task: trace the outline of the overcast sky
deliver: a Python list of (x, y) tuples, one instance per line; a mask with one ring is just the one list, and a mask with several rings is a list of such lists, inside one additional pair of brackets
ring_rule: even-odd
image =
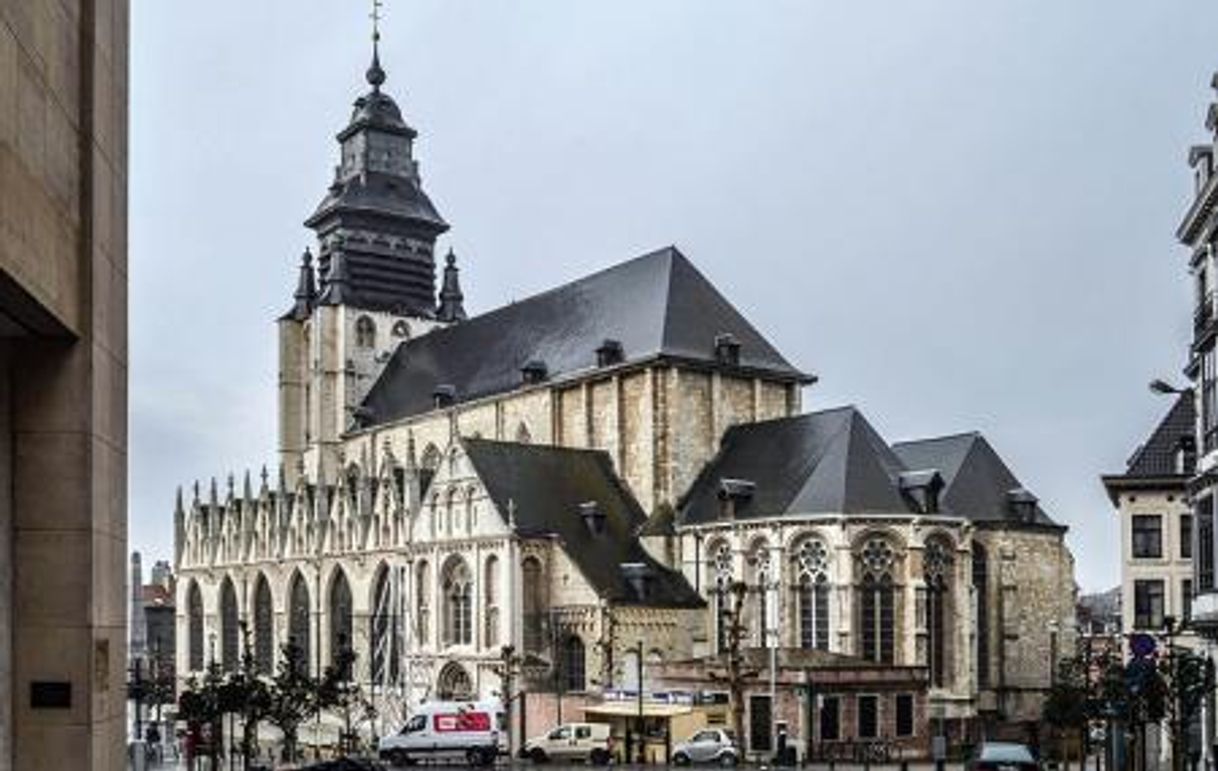
[[(1169, 405), (1144, 385), (1154, 376), (1181, 379), (1191, 319), (1185, 253), (1172, 236), (1189, 198), (1188, 145), (1203, 140), (1210, 75), (1218, 65), (1218, 3), (1198, 1), (731, 2), (656, 0), (482, 2), (387, 0), (382, 51), (390, 91), (420, 134), (417, 149), (426, 188), (453, 229), (442, 241), (460, 256), (468, 309), (483, 311), (666, 244), (677, 244), (792, 362), (822, 379), (804, 395), (809, 410), (854, 402), (889, 440), (982, 430), (1053, 516), (1067, 524), (1083, 589), (1108, 588), (1119, 581), (1118, 532), (1098, 475), (1118, 471)], [(345, 124), (369, 59), (367, 4), (353, 0), (134, 2), (131, 89), (131, 544), (151, 560), (172, 556), (174, 487), (251, 468), (275, 461), (275, 318), (289, 306), (298, 256), (312, 236), (301, 224), (325, 193), (338, 154), (333, 135)]]

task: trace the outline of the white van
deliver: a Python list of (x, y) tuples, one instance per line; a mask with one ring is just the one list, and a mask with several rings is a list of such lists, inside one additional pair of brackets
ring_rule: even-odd
[(581, 761), (595, 765), (606, 765), (611, 758), (612, 744), (609, 725), (600, 723), (569, 723), (561, 725), (542, 735), (528, 739), (522, 749), (521, 754), (540, 764), (551, 760), (562, 761)]
[(504, 712), (498, 701), (476, 702), (430, 702), (419, 706), (398, 733), (381, 738), (378, 749), (379, 757), (394, 766), (411, 765), (418, 762), (460, 762), (475, 766), (485, 766), (494, 763), (501, 750), (500, 739), (506, 737)]

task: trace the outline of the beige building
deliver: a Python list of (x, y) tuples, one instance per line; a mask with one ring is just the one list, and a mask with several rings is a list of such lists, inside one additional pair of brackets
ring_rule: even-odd
[[(197, 671), (212, 659), (231, 666), (238, 657), (238, 627), (247, 623), (263, 670), (273, 668), (290, 640), (316, 672), (347, 645), (358, 655), (355, 675), (374, 692), (388, 728), (421, 698), (503, 695), (503, 646), (524, 654), (524, 687), (586, 695), (644, 688), (659, 664), (722, 654), (722, 590), (736, 580), (751, 586), (750, 647), (819, 648), (885, 665), (927, 668), (933, 675), (928, 708), (962, 740), (989, 722), (1035, 720), (1056, 653), (1072, 646), (1073, 564), (1063, 534), (980, 435), (970, 434), (888, 446), (853, 408), (802, 415), (802, 389), (815, 380), (789, 363), (675, 247), (664, 248), (481, 315), (466, 316), (455, 255), (447, 253), (436, 292), (436, 242), (448, 227), (423, 190), (412, 129), (382, 87), (386, 76), (375, 57), (345, 130), (335, 179), (307, 224), (317, 235), (317, 252), (303, 255), (292, 305), (279, 320), (279, 469), (180, 494), (175, 511), (179, 673)], [(773, 727), (761, 703), (750, 701), (750, 721)], [(768, 730), (749, 742), (758, 751), (769, 739)]]
[(126, 629), (127, 257), (126, 231), (128, 2), (48, 2), (0, 4), (0, 566), (0, 769), (124, 769)]

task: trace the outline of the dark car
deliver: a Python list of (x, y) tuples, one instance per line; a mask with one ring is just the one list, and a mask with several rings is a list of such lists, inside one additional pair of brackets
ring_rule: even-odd
[(967, 771), (1039, 771), (1040, 765), (1029, 747), (1023, 744), (1000, 742), (985, 742), (979, 747), (974, 756), (967, 764)]

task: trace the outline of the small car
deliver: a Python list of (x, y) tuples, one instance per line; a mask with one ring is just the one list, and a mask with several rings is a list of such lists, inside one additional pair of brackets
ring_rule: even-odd
[(569, 723), (561, 725), (542, 735), (527, 740), (521, 750), (521, 755), (529, 758), (536, 763), (544, 763), (550, 760), (569, 761), (582, 761), (597, 765), (606, 765), (611, 759), (611, 745), (610, 728), (609, 724), (591, 723)]
[(726, 766), (734, 766), (739, 762), (740, 754), (738, 745), (730, 732), (720, 729), (703, 729), (684, 741), (673, 746), (672, 759), (673, 763), (679, 765), (689, 765), (695, 763), (713, 763)]
[(1000, 742), (983, 742), (965, 767), (967, 771), (1040, 771), (1040, 766), (1030, 748), (1024, 744)]

